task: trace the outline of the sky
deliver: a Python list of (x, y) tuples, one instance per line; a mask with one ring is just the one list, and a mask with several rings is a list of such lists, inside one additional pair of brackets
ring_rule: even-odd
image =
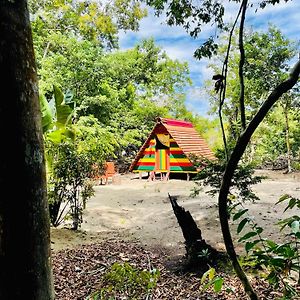
[[(209, 106), (203, 86), (205, 80), (210, 80), (213, 74), (212, 70), (207, 65), (211, 62), (207, 59), (199, 61), (192, 56), (194, 52), (202, 43), (202, 42), (214, 32), (214, 28), (207, 26), (203, 29), (197, 39), (191, 38), (182, 27), (166, 25), (164, 17), (159, 17), (155, 16), (152, 10), (148, 8), (148, 16), (141, 21), (139, 32), (120, 32), (119, 39), (120, 49), (125, 50), (131, 48), (143, 39), (153, 38), (156, 44), (162, 48), (170, 58), (177, 59), (182, 62), (187, 62), (189, 66), (190, 74), (193, 83), (191, 87), (187, 87), (186, 94), (187, 92), (186, 103), (188, 109), (202, 116), (207, 116)], [(251, 27), (255, 30), (266, 31), (270, 23), (279, 28), (286, 37), (293, 40), (300, 41), (300, 0), (290, 0), (286, 3), (283, 1), (279, 4), (267, 6), (265, 9), (258, 9), (255, 13), (258, 1), (250, 1), (248, 2), (253, 3), (253, 7), (247, 11), (245, 25), (246, 29)], [(231, 2), (225, 6), (225, 20), (230, 22), (233, 21), (238, 10), (238, 6)]]

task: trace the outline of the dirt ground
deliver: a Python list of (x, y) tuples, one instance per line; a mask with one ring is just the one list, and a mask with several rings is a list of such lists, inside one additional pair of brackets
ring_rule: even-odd
[[(139, 179), (137, 174), (119, 175), (115, 183), (109, 181), (107, 185), (95, 185), (95, 196), (88, 201), (83, 217), (84, 221), (80, 231), (75, 232), (65, 228), (51, 228), (51, 234), (52, 250), (58, 250), (64, 248), (73, 248), (83, 244), (101, 241), (111, 237), (119, 237), (125, 240), (136, 240), (146, 247), (159, 249), (160, 248), (167, 249), (172, 253), (178, 255), (184, 254), (184, 241), (181, 230), (173, 213), (167, 194), (178, 197), (178, 203), (191, 213), (202, 232), (203, 238), (210, 244), (220, 250), (224, 248), (218, 217), (217, 198), (213, 198), (205, 193), (206, 188), (195, 198), (191, 197), (191, 192), (195, 185), (194, 181), (187, 181), (183, 179), (171, 179), (167, 182), (158, 180), (149, 183), (146, 179)], [(261, 171), (257, 174), (269, 176), (262, 183), (255, 185), (253, 189), (261, 200), (255, 203), (246, 203), (250, 214), (260, 226), (264, 228), (263, 236), (276, 240), (282, 237), (278, 227), (275, 223), (297, 211), (288, 211), (283, 214), (283, 205), (274, 205), (281, 195), (287, 193), (300, 198), (300, 173), (285, 174), (277, 171)], [(235, 224), (232, 224), (232, 234), (237, 241)], [(240, 244), (238, 249), (243, 249)]]

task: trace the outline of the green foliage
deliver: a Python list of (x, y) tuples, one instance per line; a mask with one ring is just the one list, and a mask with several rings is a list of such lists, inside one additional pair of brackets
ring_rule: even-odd
[(184, 91), (184, 87), (191, 83), (187, 64), (171, 59), (158, 47), (154, 43), (152, 39), (143, 41), (133, 48), (126, 51), (105, 52), (95, 42), (85, 39), (79, 39), (71, 34), (65, 34), (55, 31), (45, 37), (38, 29), (34, 36), (34, 42), (38, 65), (40, 94), (45, 94), (48, 99), (53, 95), (53, 85), (59, 84), (61, 90), (72, 90), (74, 114), (73, 118), (77, 121), (82, 116), (92, 115), (115, 136), (121, 146), (120, 153), (128, 150), (131, 146), (140, 147), (154, 123), (156, 117), (162, 117), (175, 116), (183, 119), (186, 113)]
[[(51, 222), (53, 226), (58, 226), (66, 217), (71, 216), (73, 223), (73, 228), (77, 229), (80, 225), (82, 221), (82, 212), (85, 206), (85, 202), (94, 194), (91, 181), (92, 167), (95, 163), (102, 165), (106, 159), (113, 157), (116, 149), (118, 145), (113, 135), (105, 129), (101, 127), (97, 119), (90, 117), (81, 117), (76, 125), (71, 125), (74, 133), (74, 138), (60, 141), (59, 143), (48, 138), (46, 145), (47, 155), (51, 161), (51, 171), (48, 167), (48, 183)], [(63, 203), (64, 207), (60, 207)]]
[(274, 88), (276, 84), (286, 78), (289, 67), (288, 63), (291, 58), (294, 57), (297, 52), (297, 47), (296, 43), (284, 37), (284, 36), (280, 30), (274, 26), (270, 25), (268, 30), (266, 33), (262, 32), (255, 32), (250, 35), (246, 36), (245, 45), (245, 50), (247, 54), (247, 57), (245, 65), (245, 77), (247, 81), (246, 83), (248, 87), (247, 92), (247, 104), (251, 105), (251, 108), (256, 111), (263, 101), (262, 95), (264, 95)]
[(74, 114), (73, 96), (69, 93), (64, 94), (58, 86), (54, 86), (53, 95), (49, 103), (45, 97), (41, 97), (42, 111), (42, 124), (45, 124), (44, 129), (45, 150), (47, 166), (48, 188), (48, 194), (50, 214), (50, 219), (53, 226), (57, 226), (63, 222), (66, 218), (71, 217), (74, 229), (78, 228), (82, 221), (82, 212), (85, 206), (85, 202), (93, 195), (93, 188), (90, 179), (92, 171), (92, 165), (96, 163), (100, 165), (109, 157), (112, 157), (118, 145), (113, 135), (107, 130), (102, 128), (98, 120), (92, 117), (81, 117), (75, 125), (72, 121)]
[[(281, 231), (285, 229), (289, 228), (286, 234), (288, 241), (284, 243), (278, 243), (268, 239), (264, 239), (261, 235), (263, 231), (263, 228), (257, 225), (250, 216), (242, 219), (238, 225), (237, 230), (238, 234), (242, 231), (246, 224), (250, 225), (251, 230), (243, 235), (238, 241), (245, 243), (245, 250), (249, 256), (244, 259), (243, 264), (245, 264), (253, 269), (259, 268), (263, 273), (263, 275), (275, 289), (282, 291), (285, 299), (293, 299), (297, 295), (296, 284), (300, 282), (300, 251), (299, 247), (300, 231), (300, 219), (299, 215), (294, 215), (294, 216), (284, 219), (278, 222)], [(300, 209), (300, 200), (289, 195), (285, 194), (279, 200), (276, 204), (288, 202), (284, 210), (284, 211), (296, 208)], [(233, 216), (233, 220), (237, 220), (243, 216), (249, 210), (245, 209), (241, 209)]]
[[(53, 86), (52, 94), (48, 94), (51, 98), (49, 102), (44, 95), (40, 94), (40, 100), (42, 115), (42, 123), (44, 136), (45, 148), (45, 153), (47, 172), (47, 177), (51, 176), (53, 169), (53, 152), (48, 146), (52, 144), (57, 145), (62, 142), (74, 139), (74, 132), (71, 126), (71, 119), (73, 115), (73, 109), (65, 101), (66, 97), (58, 86)], [(68, 96), (68, 102), (72, 104), (72, 97)]]
[(116, 0), (108, 3), (104, 3), (92, 1), (83, 1), (75, 2), (71, 0), (57, 0), (53, 1), (45, 0), (41, 1), (35, 0), (30, 0), (29, 5), (34, 32), (38, 31), (40, 35), (46, 36), (52, 32), (59, 32), (65, 35), (73, 35), (80, 40), (84, 39), (97, 42), (102, 46), (106, 46), (112, 48), (117, 46), (117, 34), (119, 29), (128, 30), (138, 30), (138, 22), (147, 14), (146, 10), (141, 8), (140, 3), (135, 1)]
[[(128, 167), (128, 163), (142, 144), (153, 125), (156, 117), (174, 117), (182, 119), (192, 119), (194, 115), (186, 110), (185, 103), (185, 87), (191, 84), (187, 63), (182, 63), (177, 60), (172, 60), (155, 44), (153, 39), (144, 40), (131, 49), (124, 51), (117, 50), (108, 52), (106, 48), (98, 45), (109, 45), (113, 48), (116, 44), (117, 29), (138, 29), (137, 22), (143, 15), (143, 11), (137, 2), (120, 0), (114, 1), (110, 5), (91, 2), (85, 6), (81, 3), (70, 3), (73, 1), (44, 1), (40, 2), (32, 0), (30, 4), (32, 15), (32, 25), (35, 51), (38, 69), (40, 94), (44, 94), (48, 100), (53, 94), (53, 86), (58, 84), (61, 90), (71, 90), (73, 97), (72, 107), (69, 102), (64, 108), (70, 106), (73, 110), (72, 123), (77, 122), (80, 117), (94, 116), (102, 126), (114, 135), (119, 145), (115, 152), (120, 162)], [(58, 141), (63, 138), (66, 131), (56, 131), (53, 137)], [(125, 163), (122, 153), (128, 153), (128, 158)]]
[(217, 54), (218, 46), (219, 45), (215, 43), (213, 37), (211, 37), (206, 41), (205, 41), (201, 47), (195, 50), (194, 55), (194, 57), (200, 60), (205, 57), (209, 58), (210, 59), (215, 55)]
[(288, 102), (287, 99), (283, 99), (283, 101), (277, 105), (271, 113), (270, 113), (266, 122), (262, 123), (258, 129), (254, 137), (253, 142), (256, 154), (254, 160), (255, 164), (263, 166), (272, 166), (276, 169), (276, 161), (280, 157), (287, 156), (287, 134), (286, 121), (284, 117), (286, 112), (288, 119), (289, 143), (291, 152), (290, 154), (292, 161), (293, 167), (297, 170), (298, 161), (300, 145), (299, 125), (299, 109), (289, 104), (286, 111), (283, 106)]
[[(172, 26), (177, 25), (182, 26), (192, 37), (197, 38), (202, 31), (202, 27), (207, 24), (212, 25), (221, 30), (225, 29), (223, 20), (224, 8), (222, 1), (216, 1), (204, 0), (199, 3), (186, 1), (150, 0), (144, 1), (149, 5), (155, 8), (157, 15), (161, 14), (165, 10), (167, 10), (167, 24)], [(218, 47), (215, 41), (215, 36), (210, 36), (203, 44), (200, 48), (196, 50), (194, 56), (199, 59), (206, 57), (211, 57), (216, 51)]]
[[(44, 133), (54, 131), (60, 128), (67, 127), (71, 122), (71, 118), (73, 114), (73, 110), (70, 105), (72, 102), (73, 95), (69, 93), (65, 95), (58, 86), (54, 85), (51, 94), (52, 98), (48, 101), (45, 95), (41, 94), (40, 97), (40, 101), (42, 116), (42, 124)], [(68, 95), (68, 104), (65, 100)], [(48, 92), (48, 97), (50, 94)]]
[[(249, 200), (253, 201), (258, 200), (258, 198), (251, 189), (251, 185), (259, 183), (265, 177), (254, 175), (254, 170), (251, 164), (240, 164), (236, 170), (235, 170), (233, 178), (229, 195), (229, 200), (233, 206), (241, 201), (245, 201)], [(198, 187), (205, 186), (209, 186), (213, 188), (206, 192), (212, 195), (218, 194), (221, 184), (222, 177), (226, 166), (226, 162), (224, 159), (224, 155), (222, 151), (215, 153), (219, 160), (211, 161), (204, 162), (205, 168), (200, 171), (194, 179)], [(196, 187), (193, 192), (197, 194), (199, 188)], [(199, 163), (203, 165), (203, 161)]]
[[(255, 32), (247, 30), (244, 39), (244, 45), (246, 57), (244, 68), (245, 95), (246, 115), (247, 120), (251, 120), (267, 96), (278, 83), (287, 78), (290, 60), (296, 55), (298, 43), (286, 38), (280, 30), (274, 26), (270, 25), (267, 32)], [(244, 159), (255, 165), (264, 167), (267, 162), (271, 163), (276, 160), (279, 156), (287, 153), (287, 127), (285, 115), (288, 115), (289, 121), (289, 141), (291, 148), (291, 156), (296, 157), (300, 147), (298, 130), (299, 116), (299, 109), (296, 105), (299, 92), (297, 88), (291, 91), (276, 105), (273, 108), (261, 124), (252, 138)], [(226, 130), (227, 138), (229, 143), (234, 143), (240, 134), (241, 128), (239, 117), (239, 105), (240, 91), (238, 71), (239, 65), (238, 32), (234, 32), (228, 64), (228, 73), (226, 79), (226, 99), (223, 105), (222, 110), (223, 119), (226, 125)], [(216, 74), (222, 73), (221, 72), (227, 49), (227, 35), (221, 36), (218, 54), (215, 58), (215, 63), (211, 66)], [(218, 113), (219, 99), (216, 94), (210, 80), (207, 84), (210, 95), (211, 109), (211, 113)]]
[[(82, 213), (86, 202), (94, 193), (92, 182), (88, 180), (91, 170), (92, 163), (89, 158), (89, 156), (83, 153), (77, 153), (76, 144), (72, 142), (63, 142), (57, 145), (52, 144), (53, 148), (51, 152), (56, 154), (54, 154), (51, 176), (48, 181), (48, 194), (51, 222), (53, 226), (57, 226), (68, 217), (70, 217), (72, 221), (72, 229), (77, 230), (80, 226), (82, 222)], [(65, 207), (61, 207), (62, 203)]]
[(217, 293), (219, 293), (222, 289), (224, 280), (222, 277), (218, 276), (216, 276), (214, 268), (211, 268), (203, 274), (200, 281), (201, 285), (201, 290), (205, 290), (212, 286), (214, 291)]
[(84, 154), (89, 156), (89, 160), (92, 162), (101, 164), (106, 160), (115, 158), (114, 154), (119, 147), (119, 145), (114, 135), (107, 129), (103, 127), (97, 119), (91, 116), (87, 117), (81, 117), (75, 125), (74, 129), (76, 137), (77, 150), (79, 154)]
[(148, 299), (155, 288), (160, 275), (160, 271), (156, 269), (146, 270), (140, 270), (127, 263), (122, 264), (118, 263), (114, 263), (111, 267), (106, 273), (101, 280), (101, 290), (94, 293), (86, 299), (92, 300), (103, 299), (130, 299), (134, 300), (143, 299)]
[(39, 98), (41, 108), (42, 122), (43, 133), (49, 130), (53, 123), (53, 117), (51, 109), (47, 100), (45, 96), (44, 95), (40, 95)]
[(186, 115), (186, 119), (190, 121), (194, 126), (195, 128), (207, 142), (210, 148), (213, 152), (218, 152), (218, 148), (219, 150), (223, 146), (219, 120), (217, 118), (213, 119), (201, 116), (196, 115), (196, 116), (186, 113), (183, 115)]

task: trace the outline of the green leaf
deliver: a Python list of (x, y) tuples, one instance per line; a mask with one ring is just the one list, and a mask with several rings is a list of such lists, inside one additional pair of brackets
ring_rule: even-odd
[(261, 234), (263, 232), (263, 228), (261, 227), (256, 227), (256, 230), (257, 234)]
[(40, 104), (42, 117), (42, 123), (43, 133), (44, 133), (50, 128), (53, 123), (53, 118), (52, 114), (51, 109), (47, 100), (45, 96), (44, 95), (40, 95), (39, 100), (40, 100)]
[(210, 280), (209, 282), (202, 286), (202, 290), (205, 290), (212, 285), (212, 283)]
[(207, 278), (210, 271), (211, 270), (209, 270), (205, 272), (202, 276), (200, 280), (200, 283), (203, 284), (206, 279)]
[(238, 234), (242, 231), (244, 227), (249, 221), (249, 219), (248, 218), (244, 218), (239, 224), (237, 228), (237, 232)]
[(65, 94), (64, 97), (64, 101), (66, 104), (70, 104), (73, 103), (73, 94), (72, 92), (68, 90)]
[(242, 209), (244, 210), (239, 210), (233, 217), (233, 221), (237, 220), (239, 218), (249, 210), (247, 209)]
[(267, 277), (266, 278), (269, 282), (270, 283), (274, 284), (277, 283), (278, 283), (279, 279), (279, 278), (278, 274), (274, 271), (271, 271)]
[(215, 272), (215, 269), (213, 268), (211, 268), (205, 272), (202, 276), (200, 282), (202, 284), (204, 283), (207, 277), (209, 277), (210, 281), (214, 276)]
[(258, 243), (260, 242), (260, 240), (256, 240), (252, 242), (246, 242), (245, 245), (245, 249), (247, 253)]
[(286, 260), (280, 257), (275, 257), (270, 259), (270, 264), (273, 266), (275, 266), (283, 268), (285, 265)]
[(282, 195), (276, 203), (276, 205), (290, 198), (291, 196), (287, 194), (283, 194), (285, 195)]
[(223, 285), (224, 279), (220, 277), (217, 277), (214, 281), (214, 291), (217, 293), (221, 291)]
[(69, 106), (64, 103), (64, 96), (62, 92), (58, 87), (54, 85), (53, 89), (54, 93), (55, 103), (56, 112), (56, 116), (57, 122), (63, 125), (66, 125), (70, 119), (70, 118), (72, 114), (72, 110)]
[(215, 273), (215, 269), (214, 268), (210, 268), (209, 276), (209, 280), (212, 280), (214, 277)]
[(56, 106), (58, 106), (62, 104), (64, 100), (64, 96), (61, 90), (58, 86), (54, 85), (53, 87), (53, 91), (56, 104)]
[(247, 233), (237, 241), (241, 242), (244, 241), (252, 237), (257, 235), (257, 232), (255, 231), (251, 231), (253, 232), (249, 232)]
[(62, 141), (66, 139), (66, 134), (65, 136), (66, 131), (63, 129), (59, 129), (52, 132), (48, 133), (47, 134), (47, 139), (54, 143), (54, 144), (58, 144), (62, 142)]
[(290, 226), (291, 226), (291, 223), (295, 220), (300, 221), (300, 217), (296, 215), (293, 215), (293, 216), (282, 220), (278, 222), (278, 225), (282, 225), (281, 226), (280, 230), (283, 230), (287, 225)]
[(278, 246), (274, 241), (270, 240), (265, 240), (265, 241), (270, 248), (273, 249), (277, 247)]
[(291, 198), (288, 205), (285, 209), (284, 212), (288, 210), (288, 209), (292, 209), (297, 203), (297, 199), (295, 198)]
[(296, 233), (300, 232), (300, 222), (296, 220), (292, 222), (290, 226), (291, 226), (292, 232), (296, 234)]
[(296, 255), (296, 251), (292, 248), (291, 249), (290, 245), (287, 245), (287, 247), (285, 247), (285, 257), (292, 258)]

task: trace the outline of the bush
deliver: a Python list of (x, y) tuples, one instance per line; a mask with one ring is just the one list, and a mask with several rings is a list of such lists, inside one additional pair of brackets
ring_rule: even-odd
[(150, 296), (157, 283), (160, 274), (157, 269), (145, 270), (140, 270), (127, 263), (122, 264), (118, 263), (114, 263), (111, 267), (106, 273), (101, 281), (102, 288), (98, 291), (92, 294), (87, 300), (114, 299), (128, 299), (133, 300), (144, 299)]

